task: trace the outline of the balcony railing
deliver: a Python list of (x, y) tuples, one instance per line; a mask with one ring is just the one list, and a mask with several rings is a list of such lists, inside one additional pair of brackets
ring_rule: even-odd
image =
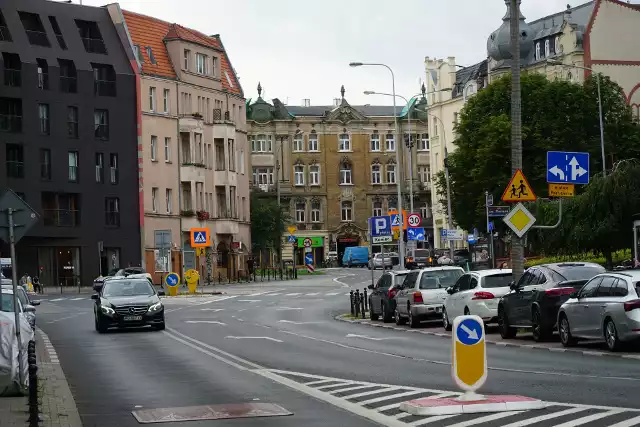
[(31, 45), (43, 46), (48, 47), (50, 46), (47, 36), (46, 32), (29, 30), (25, 30), (29, 41)]
[(109, 137), (109, 129), (108, 125), (100, 124), (102, 125), (97, 125), (95, 128), (95, 138), (103, 140), (107, 140)]
[(276, 190), (276, 185), (274, 184), (254, 184), (256, 183), (252, 184), (252, 189), (257, 191), (268, 192), (275, 192)]
[(213, 121), (218, 121), (222, 120), (222, 110), (218, 108), (217, 109), (213, 109)]
[(100, 96), (105, 96), (116, 97), (116, 81), (96, 80), (94, 83), (94, 89), (95, 95)]
[(106, 54), (107, 52), (106, 47), (102, 39), (87, 38), (82, 38), (82, 39), (86, 52), (91, 53), (95, 53)]
[(80, 210), (58, 209), (44, 209), (43, 215), (44, 226), (70, 227), (75, 227), (80, 225)]
[(20, 87), (21, 85), (21, 70), (17, 69), (5, 68), (4, 73), (5, 86)]
[(76, 93), (77, 91), (77, 77), (60, 76), (60, 89), (62, 92), (69, 93)]
[(20, 161), (8, 161), (6, 162), (7, 172), (7, 177), (14, 178), (24, 178), (24, 162)]
[(0, 131), (7, 132), (22, 132), (22, 116), (10, 115), (6, 115), (0, 114)]

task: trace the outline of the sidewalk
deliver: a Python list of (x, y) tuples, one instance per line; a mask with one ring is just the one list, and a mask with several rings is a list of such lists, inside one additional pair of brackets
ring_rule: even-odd
[[(36, 349), (38, 372), (40, 407), (41, 412), (40, 416), (42, 421), (38, 426), (47, 427), (82, 427), (82, 423), (71, 392), (54, 350), (47, 338), (43, 338), (42, 331), (37, 331), (36, 336)], [(0, 397), (0, 427), (23, 427), (28, 426), (28, 398), (24, 397)]]

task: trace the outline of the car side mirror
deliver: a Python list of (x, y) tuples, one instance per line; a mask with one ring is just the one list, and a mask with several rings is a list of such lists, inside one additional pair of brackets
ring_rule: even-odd
[(509, 287), (510, 289), (515, 291), (515, 290), (519, 289), (518, 288), (513, 280), (511, 283), (510, 281)]
[(34, 313), (36, 310), (34, 306), (32, 305), (25, 305), (24, 308), (24, 312), (27, 313)]
[(450, 287), (446, 289), (446, 292), (451, 295), (455, 293), (455, 289), (452, 287)]
[(92, 294), (91, 297), (92, 300), (97, 300), (99, 299), (99, 295), (97, 294)]
[(157, 293), (158, 296), (165, 296), (165, 291), (163, 290), (158, 290)]
[(373, 284), (369, 284), (371, 285), (368, 285), (368, 289), (374, 290), (372, 289), (374, 289), (374, 285)]

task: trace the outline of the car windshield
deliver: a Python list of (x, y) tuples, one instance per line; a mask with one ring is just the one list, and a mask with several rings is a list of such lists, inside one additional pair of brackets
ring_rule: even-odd
[(14, 310), (13, 299), (12, 294), (9, 294), (3, 293), (2, 297), (1, 306), (2, 304), (1, 311), (6, 312), (14, 312)]
[(103, 296), (108, 297), (142, 296), (149, 296), (154, 295), (155, 291), (147, 280), (115, 280), (104, 283)]
[(440, 270), (424, 272), (420, 280), (420, 289), (436, 289), (449, 287), (454, 285), (458, 278), (460, 278), (463, 274), (462, 270), (454, 269), (450, 270)]
[(403, 273), (405, 274), (396, 274), (394, 278), (394, 287), (399, 287), (404, 281), (407, 274), (408, 273)]
[(512, 273), (505, 273), (501, 274), (498, 274), (484, 277), (482, 285), (483, 288), (489, 288), (508, 287), (510, 283), (513, 279)]
[(604, 267), (591, 265), (575, 265), (567, 264), (565, 265), (560, 265), (550, 268), (554, 279), (554, 281), (588, 280), (597, 275), (606, 271)]

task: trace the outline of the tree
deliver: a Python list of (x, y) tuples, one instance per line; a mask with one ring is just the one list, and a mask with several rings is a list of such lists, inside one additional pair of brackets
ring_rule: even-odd
[[(455, 222), (464, 229), (485, 228), (485, 191), (489, 191), (498, 201), (511, 176), (510, 115), (510, 77), (506, 76), (494, 82), (469, 100), (460, 113), (456, 128), (457, 138), (454, 143), (457, 148), (448, 158), (450, 176), (453, 217)], [(591, 174), (602, 169), (596, 81), (592, 76), (582, 85), (561, 81), (551, 81), (541, 74), (522, 74), (522, 119), (523, 171), (538, 197), (547, 195), (546, 170), (546, 151), (581, 151), (591, 153)], [(621, 88), (607, 77), (602, 77), (601, 89), (605, 119), (605, 147), (610, 167), (613, 161), (640, 156), (640, 130), (633, 121), (630, 108), (626, 104)], [(443, 173), (439, 173), (435, 180), (441, 199), (447, 193)]]
[(264, 197), (253, 191), (250, 198), (251, 224), (252, 241), (256, 249), (260, 250), (271, 249), (281, 250), (281, 241), (286, 225), (290, 219), (288, 213), (282, 209), (275, 198), (269, 197)]

